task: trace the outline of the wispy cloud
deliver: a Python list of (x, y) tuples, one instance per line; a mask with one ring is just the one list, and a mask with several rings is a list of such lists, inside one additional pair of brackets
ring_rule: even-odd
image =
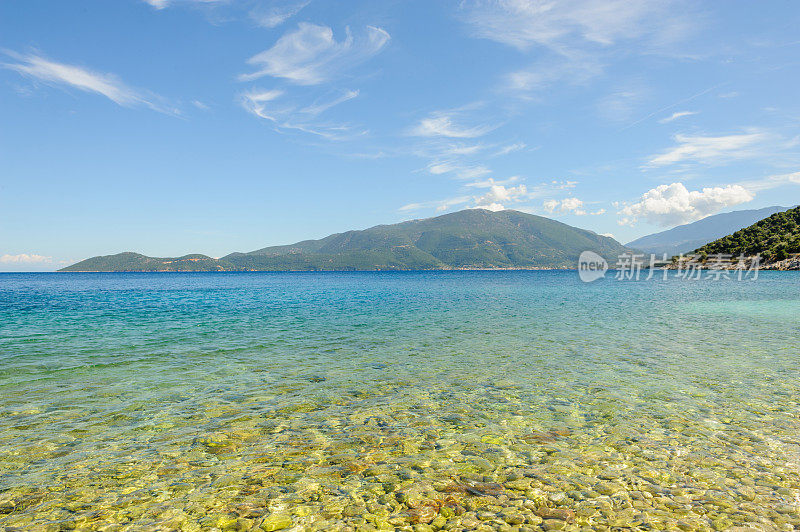
[(507, 185), (515, 183), (521, 180), (521, 176), (513, 176), (506, 179), (501, 180), (497, 180), (493, 178), (488, 179), (483, 181), (468, 183), (464, 186), (470, 187), (479, 188), (489, 188), (496, 185)]
[(423, 119), (415, 126), (411, 129), (410, 134), (415, 136), (428, 137), (441, 137), (467, 139), (481, 137), (496, 128), (496, 126), (488, 125), (464, 126), (456, 122), (456, 112), (450, 111), (438, 111)]
[(159, 10), (176, 5), (187, 5), (208, 4), (206, 5), (215, 4), (225, 4), (230, 2), (230, 0), (144, 0), (144, 2)]
[(800, 185), (800, 171), (796, 172), (773, 175), (758, 179), (754, 179), (738, 183), (751, 192), (759, 192), (764, 190), (768, 190), (787, 185)]
[(519, 151), (524, 149), (528, 146), (523, 142), (519, 142), (504, 146), (499, 149), (492, 154), (493, 157), (499, 157), (507, 155), (513, 152)]
[(691, 111), (681, 111), (679, 112), (674, 112), (669, 116), (659, 120), (659, 123), (666, 124), (664, 123), (669, 123), (676, 120), (681, 118), (698, 114), (697, 112)]
[(637, 50), (646, 53), (667, 50), (693, 27), (690, 17), (686, 15), (686, 8), (677, 9), (673, 0), (564, 0), (556, 2), (549, 0), (464, 0), (461, 4), (460, 17), (470, 29), (473, 37), (488, 39), (514, 48), (522, 52), (536, 52), (536, 62), (524, 68), (515, 70), (506, 76), (503, 88), (522, 98), (530, 98), (530, 94), (554, 84), (582, 84), (604, 72), (615, 46), (636, 42), (636, 47), (628, 46), (625, 51)]
[(475, 36), (493, 40), (524, 51), (536, 46), (543, 46), (560, 52), (566, 49), (571, 41), (608, 46), (620, 41), (655, 34), (653, 38), (666, 39), (686, 23), (673, 14), (671, 2), (658, 2), (650, 0), (567, 0), (556, 2), (545, 0), (468, 0), (463, 3), (462, 17), (472, 28)]
[(15, 61), (0, 64), (4, 68), (12, 70), (30, 78), (50, 85), (74, 88), (86, 92), (102, 95), (117, 104), (125, 107), (144, 106), (159, 112), (170, 114), (178, 114), (177, 110), (163, 104), (163, 99), (153, 94), (129, 86), (112, 74), (95, 72), (79, 66), (56, 62), (36, 54), (20, 54), (10, 51), (4, 52)]
[[(246, 110), (257, 117), (270, 121), (278, 131), (285, 130), (295, 130), (321, 137), (330, 140), (347, 140), (364, 134), (364, 130), (358, 130), (348, 124), (344, 124), (320, 121), (314, 118), (337, 103), (330, 102), (324, 109), (298, 109), (296, 105), (280, 101), (287, 93), (280, 89), (262, 90), (255, 89), (244, 93), (240, 97), (240, 102)], [(353, 98), (339, 99), (338, 104)]]
[(454, 206), (464, 205), (468, 203), (472, 200), (471, 196), (466, 195), (464, 196), (459, 196), (442, 200), (412, 203), (400, 207), (399, 211), (413, 211), (425, 209), (434, 208), (438, 211), (443, 211)]
[(452, 161), (433, 161), (427, 166), (427, 170), (430, 174), (434, 175), (453, 174), (459, 178), (464, 179), (473, 179), (483, 177), (490, 174), (491, 170), (485, 166), (477, 164), (473, 165), (458, 164)]
[(636, 86), (614, 92), (600, 99), (597, 105), (599, 114), (605, 119), (614, 122), (622, 122), (629, 121), (633, 115), (635, 111), (641, 104), (648, 90), (645, 88)]
[(292, 2), (281, 5), (272, 5), (267, 8), (260, 7), (252, 10), (250, 13), (250, 18), (260, 26), (267, 28), (272, 28), (277, 27), (296, 15), (311, 2), (309, 1)]
[(346, 90), (339, 96), (334, 99), (322, 102), (318, 102), (303, 108), (300, 112), (313, 116), (318, 115), (331, 108), (347, 101), (354, 99), (360, 94), (360, 90)]
[(661, 185), (644, 193), (638, 201), (632, 204), (622, 205), (618, 204), (620, 210), (616, 213), (622, 217), (617, 221), (621, 225), (635, 225), (640, 219), (664, 227), (692, 222), (716, 213), (727, 207), (733, 206), (750, 201), (755, 198), (754, 194), (740, 185), (730, 185), (704, 188), (700, 190), (689, 191), (680, 181), (667, 185)]
[(550, 58), (541, 59), (527, 67), (513, 71), (506, 75), (503, 88), (519, 95), (536, 91), (543, 89), (551, 85), (563, 82), (573, 85), (582, 84), (602, 73), (605, 67), (604, 61), (596, 56), (575, 52), (571, 52), (566, 55), (557, 55)]
[(683, 162), (696, 162), (709, 164), (722, 163), (733, 160), (751, 157), (759, 153), (757, 148), (771, 138), (765, 131), (754, 130), (748, 133), (720, 136), (702, 136), (676, 135), (674, 138), (678, 145), (650, 159), (646, 166), (653, 167), (658, 167)]
[(248, 81), (268, 76), (284, 79), (298, 85), (318, 85), (377, 54), (390, 41), (390, 36), (385, 30), (372, 26), (367, 26), (365, 33), (356, 39), (347, 27), (345, 37), (340, 41), (335, 40), (331, 27), (307, 23), (301, 23), (296, 30), (286, 33), (270, 48), (250, 58), (247, 62), (257, 69), (253, 72), (239, 76), (241, 81)]

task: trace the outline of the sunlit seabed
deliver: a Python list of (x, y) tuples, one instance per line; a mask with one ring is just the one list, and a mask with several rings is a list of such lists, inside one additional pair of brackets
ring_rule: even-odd
[(239, 274), (5, 274), (0, 282), (0, 528), (26, 530), (246, 530), (251, 528), (313, 530), (504, 530), (577, 529), (724, 530), (735, 526), (775, 531), (800, 528), (800, 274), (766, 271), (755, 281), (579, 281), (575, 272), (409, 272), (405, 273)]

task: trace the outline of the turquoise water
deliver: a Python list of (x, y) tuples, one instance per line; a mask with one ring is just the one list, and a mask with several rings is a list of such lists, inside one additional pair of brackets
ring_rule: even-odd
[(794, 272), (762, 272), (757, 281), (579, 281), (576, 272), (488, 272), (121, 274), (0, 274), (0, 529), (12, 530), (392, 530), (609, 530), (615, 527), (646, 530), (720, 530), (746, 526), (761, 530), (800, 529), (800, 275)]

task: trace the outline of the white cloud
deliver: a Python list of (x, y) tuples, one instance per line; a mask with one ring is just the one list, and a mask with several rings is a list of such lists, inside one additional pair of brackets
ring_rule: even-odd
[(260, 26), (267, 28), (273, 28), (282, 24), (293, 17), (309, 4), (311, 1), (303, 1), (299, 2), (295, 2), (282, 5), (273, 5), (266, 9), (255, 9), (250, 12), (250, 18)]
[[(481, 194), (471, 195), (466, 194), (443, 200), (413, 203), (405, 205), (399, 209), (403, 211), (416, 210), (434, 208), (438, 211), (443, 211), (455, 206), (465, 206), (469, 208), (483, 208), (491, 210), (500, 210), (511, 207), (523, 209), (519, 205), (536, 197), (573, 187), (575, 182), (568, 181), (564, 182), (558, 181), (543, 183), (530, 187), (523, 184), (508, 186), (523, 179), (519, 176), (513, 176), (503, 180), (488, 179), (465, 184), (464, 187), (475, 189), (488, 189)], [(591, 213), (582, 212), (581, 214), (601, 214), (606, 211), (602, 210)], [(566, 200), (567, 207), (572, 204), (571, 200)]]
[(538, 59), (534, 65), (509, 73), (504, 87), (526, 98), (526, 93), (560, 82), (575, 84), (582, 83), (603, 72), (613, 46), (624, 42), (626, 55), (635, 49), (645, 53), (672, 52), (668, 47), (685, 35), (694, 24), (686, 6), (676, 6), (673, 0), (463, 0), (461, 4), (461, 17), (470, 28), (474, 37), (492, 40), (526, 52), (534, 48)]
[(48, 263), (52, 262), (52, 257), (35, 254), (23, 254), (14, 255), (6, 254), (0, 256), (0, 263), (9, 264), (27, 264)]
[(492, 178), (482, 181), (475, 182), (464, 185), (468, 187), (481, 188), (489, 188), (496, 185), (504, 185), (511, 184), (517, 182), (521, 179), (519, 176), (513, 176), (503, 180), (496, 180)]
[(209, 106), (202, 102), (198, 100), (194, 100), (193, 99), (192, 104), (199, 109), (204, 110), (208, 110)]
[(722, 187), (714, 187), (704, 188), (699, 191), (690, 191), (680, 182), (667, 185), (661, 185), (644, 193), (639, 201), (633, 204), (623, 206), (617, 213), (623, 217), (617, 222), (621, 225), (634, 225), (639, 219), (661, 226), (672, 226), (692, 222), (716, 213), (724, 208), (751, 201), (756, 196), (740, 185), (729, 185)]
[(266, 103), (273, 101), (283, 96), (285, 91), (274, 89), (273, 90), (253, 91), (243, 94), (242, 103), (245, 108), (253, 114), (261, 118), (267, 119), (277, 123), (278, 120), (275, 116), (267, 112)]
[(95, 72), (78, 66), (55, 62), (35, 54), (29, 54), (25, 55), (7, 51), (6, 54), (15, 59), (16, 63), (3, 63), (2, 67), (12, 70), (36, 80), (53, 85), (63, 85), (83, 91), (102, 95), (119, 105), (127, 107), (140, 106), (145, 106), (160, 112), (171, 113), (176, 113), (175, 109), (168, 109), (159, 102), (160, 98), (154, 95), (149, 95), (141, 91), (128, 86), (112, 74), (106, 74)]
[(412, 203), (403, 206), (398, 210), (403, 211), (417, 210), (429, 208), (436, 208), (437, 211), (443, 211), (453, 206), (462, 205), (468, 203), (472, 200), (472, 196), (460, 196), (443, 200), (426, 202)]
[(472, 166), (468, 166), (460, 168), (456, 173), (459, 178), (464, 179), (474, 179), (478, 178), (483, 177), (492, 173), (490, 169), (482, 165), (476, 165)]
[(758, 154), (757, 147), (771, 138), (769, 134), (759, 131), (755, 131), (748, 133), (714, 137), (702, 136), (676, 135), (674, 138), (678, 145), (659, 155), (652, 157), (646, 166), (655, 167), (668, 165), (686, 161), (691, 161), (709, 164), (726, 162), (732, 160), (751, 157)]
[(629, 88), (612, 93), (600, 99), (598, 103), (598, 111), (601, 116), (609, 121), (618, 122), (630, 120), (636, 110), (644, 99), (646, 90), (639, 87), (637, 88)]
[(496, 212), (500, 211), (505, 210), (505, 206), (499, 203), (491, 203), (489, 204), (484, 204), (478, 205), (471, 208), (478, 209), (484, 209)]
[(800, 185), (800, 171), (791, 173), (768, 176), (764, 178), (751, 180), (739, 183), (751, 192), (757, 192), (771, 189), (786, 185)]
[(680, 118), (684, 117), (698, 114), (697, 112), (691, 111), (682, 111), (680, 112), (675, 112), (671, 115), (660, 120), (659, 119), (659, 123), (668, 123)]
[(460, 144), (449, 144), (443, 147), (439, 150), (441, 154), (451, 156), (456, 156), (473, 155), (485, 149), (485, 146), (481, 144), (468, 145)]
[(589, 212), (585, 209), (585, 205), (583, 201), (574, 197), (570, 197), (562, 200), (549, 200), (544, 202), (543, 206), (546, 212), (552, 214), (564, 214), (571, 213), (577, 216), (594, 215), (600, 215), (606, 212), (603, 208), (593, 212)]
[(507, 155), (511, 153), (525, 149), (528, 146), (523, 142), (519, 142), (508, 145), (502, 147), (492, 154), (493, 157), (497, 157)]
[(427, 171), (434, 175), (440, 175), (450, 173), (454, 173), (458, 178), (465, 179), (473, 179), (483, 177), (491, 173), (490, 169), (482, 165), (464, 165), (451, 161), (432, 161), (427, 167)]
[(159, 10), (175, 5), (182, 4), (186, 5), (199, 4), (221, 4), (228, 3), (229, 0), (144, 0), (144, 2)]
[(359, 96), (360, 92), (359, 90), (347, 90), (340, 96), (329, 101), (320, 103), (316, 103), (299, 110), (303, 113), (314, 116), (318, 115), (331, 108), (345, 102), (353, 99)]
[(365, 36), (356, 40), (347, 27), (343, 41), (335, 41), (331, 27), (307, 23), (300, 23), (297, 29), (286, 33), (270, 48), (250, 58), (247, 63), (258, 69), (252, 73), (240, 75), (240, 80), (247, 81), (269, 76), (285, 79), (292, 83), (300, 85), (316, 85), (326, 81), (345, 70), (377, 54), (390, 40), (389, 34), (383, 29), (367, 25)]
[(525, 68), (506, 74), (505, 87), (513, 92), (528, 92), (542, 89), (552, 84), (563, 81), (572, 84), (581, 84), (603, 72), (604, 66), (602, 61), (597, 58), (581, 53), (570, 52), (568, 56), (559, 55), (550, 59), (541, 60)]
[(529, 198), (527, 187), (523, 185), (508, 187), (501, 185), (491, 185), (487, 193), (481, 196), (474, 198), (475, 208), (485, 208), (491, 210), (502, 210), (506, 204), (516, 203)]
[(469, 127), (457, 124), (454, 119), (454, 113), (442, 111), (438, 111), (421, 120), (420, 123), (411, 130), (412, 135), (424, 137), (472, 138), (480, 137), (493, 130), (496, 127), (486, 125)]
[(574, 41), (607, 46), (619, 41), (643, 36), (650, 33), (663, 38), (674, 32), (681, 21), (670, 15), (671, 3), (648, 0), (561, 0), (557, 2), (550, 0), (469, 0), (461, 4), (465, 7), (463, 18), (473, 28), (475, 36), (492, 40), (523, 50), (538, 46), (562, 50), (566, 41)]
[[(242, 94), (240, 100), (243, 107), (252, 114), (258, 117), (272, 122), (277, 130), (295, 130), (322, 137), (329, 140), (347, 140), (364, 134), (364, 131), (355, 130), (349, 125), (313, 120), (317, 115), (336, 104), (332, 102), (324, 106), (324, 109), (311, 109), (307, 108), (299, 109), (290, 103), (280, 104), (276, 102), (286, 95), (285, 91), (277, 89), (267, 90), (260, 90), (256, 89)], [(351, 98), (339, 99), (339, 103)]]

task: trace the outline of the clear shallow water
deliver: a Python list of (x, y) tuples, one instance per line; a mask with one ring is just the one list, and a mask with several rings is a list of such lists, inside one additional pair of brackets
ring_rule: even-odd
[(576, 272), (513, 272), (166, 274), (0, 274), (0, 529), (41, 530), (231, 530), (293, 528), (297, 530), (442, 529), (454, 530), (627, 529), (721, 530), (745, 526), (766, 530), (800, 529), (800, 274), (763, 271), (757, 282), (668, 280), (579, 282)]

